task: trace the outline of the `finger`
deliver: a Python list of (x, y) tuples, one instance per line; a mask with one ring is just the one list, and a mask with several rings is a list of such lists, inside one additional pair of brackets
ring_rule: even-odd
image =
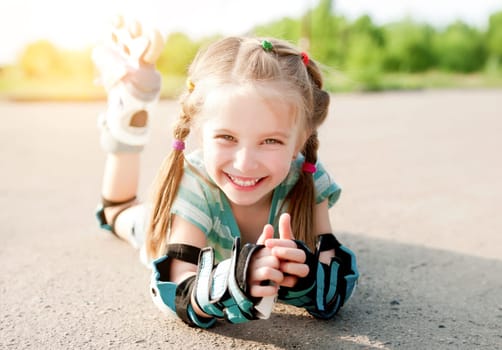
[(289, 287), (291, 288), (295, 286), (298, 280), (299, 279), (295, 276), (290, 275), (286, 276), (285, 276), (283, 280), (280, 285), (280, 286), (285, 287)]
[[(306, 255), (303, 250), (299, 249), (295, 245), (294, 247), (276, 246), (272, 248), (272, 254), (281, 260), (299, 263), (304, 263), (306, 260)], [(288, 241), (293, 243), (293, 241)]]
[(295, 276), (301, 278), (305, 277), (309, 274), (309, 269), (308, 265), (299, 263), (286, 262), (282, 262), (280, 267), (280, 271), (286, 276)]
[(292, 232), (291, 225), (291, 219), (289, 214), (285, 213), (280, 216), (279, 223), (279, 235), (281, 239), (292, 240), (294, 239)]
[(277, 295), (278, 291), (279, 285), (271, 285), (263, 286), (258, 284), (254, 284), (250, 286), (250, 292), (251, 296), (256, 297), (264, 297), (273, 296)]
[(252, 269), (252, 274), (254, 271), (264, 267), (268, 267), (274, 269), (279, 270), (280, 266), (280, 260), (272, 254), (266, 249), (261, 249), (252, 257), (252, 261), (250, 265), (250, 269)]
[(267, 248), (271, 249), (275, 247), (279, 247), (292, 248), (297, 249), (297, 244), (292, 240), (279, 239), (271, 238), (273, 239), (268, 239), (265, 244)]
[(264, 226), (262, 233), (259, 237), (257, 241), (257, 244), (265, 244), (265, 243), (268, 239), (273, 238), (274, 234), (274, 230), (272, 225), (268, 224)]
[(251, 274), (249, 283), (252, 285), (254, 284), (258, 284), (266, 286), (271, 284), (273, 285), (281, 283), (284, 277), (283, 273), (278, 269), (267, 267), (262, 267), (257, 269)]

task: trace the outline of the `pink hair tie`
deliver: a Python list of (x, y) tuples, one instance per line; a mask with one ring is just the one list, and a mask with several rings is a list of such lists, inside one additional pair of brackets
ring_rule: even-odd
[(181, 140), (174, 140), (172, 144), (172, 146), (175, 150), (182, 151), (185, 149), (185, 143)]
[(302, 167), (302, 171), (313, 174), (316, 172), (316, 168), (315, 164), (307, 162), (304, 162)]
[(309, 57), (307, 53), (305, 52), (301, 52), (301, 57), (304, 64), (306, 67), (309, 63)]

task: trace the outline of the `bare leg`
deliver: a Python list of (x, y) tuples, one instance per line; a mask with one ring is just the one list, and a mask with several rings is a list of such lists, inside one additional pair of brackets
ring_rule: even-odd
[(114, 24), (110, 39), (106, 45), (96, 47), (93, 53), (93, 60), (100, 73), (100, 79), (108, 94), (108, 103), (106, 111), (100, 116), (99, 123), (101, 134), (101, 146), (107, 154), (106, 158), (101, 192), (103, 203), (98, 209), (97, 216), (101, 226), (137, 246), (140, 242), (134, 234), (139, 222), (143, 219), (144, 215), (136, 222), (136, 216), (144, 212), (144, 207), (138, 205), (137, 195), (139, 178), (140, 154), (149, 137), (149, 111), (151, 106), (156, 103), (160, 89), (160, 76), (153, 65), (160, 55), (163, 44), (162, 36), (156, 31), (149, 33), (143, 33), (139, 24), (135, 22), (127, 27), (121, 17)]
[(140, 153), (109, 153), (106, 157), (102, 188), (102, 197), (110, 201), (117, 202), (127, 201), (136, 196), (139, 178)]
[(136, 211), (127, 209), (137, 203), (137, 201), (131, 203), (130, 200), (136, 197), (138, 188), (140, 160), (140, 153), (109, 153), (106, 157), (102, 188), (102, 196), (105, 200), (113, 202), (126, 202), (121, 205), (116, 205), (105, 208), (104, 213), (108, 222), (115, 222), (114, 229), (116, 234), (121, 238), (130, 242), (131, 229)]

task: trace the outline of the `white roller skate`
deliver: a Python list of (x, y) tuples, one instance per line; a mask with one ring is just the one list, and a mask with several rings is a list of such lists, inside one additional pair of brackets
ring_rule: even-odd
[(148, 119), (151, 109), (157, 102), (161, 86), (161, 76), (155, 69), (155, 63), (161, 53), (164, 43), (162, 35), (156, 30), (152, 30), (144, 34), (141, 25), (135, 21), (127, 25), (122, 17), (117, 17), (112, 24), (111, 34), (104, 44), (97, 47), (93, 50), (92, 59), (99, 72), (99, 81), (104, 87), (108, 94), (107, 110), (99, 116), (98, 124), (101, 130), (101, 144), (104, 150), (111, 153), (132, 152), (140, 152), (149, 139)]

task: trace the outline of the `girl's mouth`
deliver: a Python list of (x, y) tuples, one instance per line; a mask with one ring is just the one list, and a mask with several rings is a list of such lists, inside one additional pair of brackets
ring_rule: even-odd
[(241, 178), (233, 176), (229, 174), (226, 174), (228, 178), (229, 178), (231, 182), (240, 187), (242, 187), (249, 188), (254, 186), (262, 180), (264, 178)]

